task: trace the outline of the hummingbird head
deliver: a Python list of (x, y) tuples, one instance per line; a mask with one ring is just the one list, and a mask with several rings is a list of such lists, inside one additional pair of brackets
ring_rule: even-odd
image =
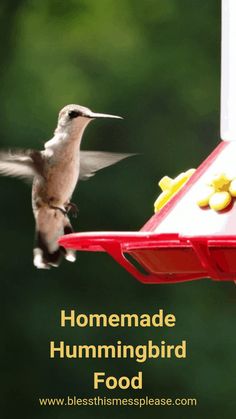
[(84, 129), (91, 120), (98, 118), (115, 118), (122, 119), (121, 117), (114, 115), (98, 113), (93, 112), (88, 108), (75, 104), (71, 104), (66, 106), (60, 111), (58, 119), (58, 123), (56, 131), (63, 131), (68, 133), (79, 132), (84, 130)]

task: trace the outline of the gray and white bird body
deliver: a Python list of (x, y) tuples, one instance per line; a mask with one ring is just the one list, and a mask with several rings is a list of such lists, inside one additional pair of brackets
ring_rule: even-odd
[(38, 268), (48, 269), (52, 266), (58, 266), (62, 255), (71, 262), (75, 261), (75, 252), (69, 249), (65, 250), (58, 245), (58, 240), (61, 235), (71, 233), (73, 230), (68, 215), (69, 210), (77, 207), (70, 202), (74, 190), (79, 179), (85, 180), (94, 175), (96, 171), (113, 164), (129, 156), (129, 154), (89, 151), (81, 151), (80, 146), (84, 130), (91, 120), (97, 118), (121, 118), (117, 116), (94, 113), (89, 109), (78, 105), (68, 105), (60, 111), (56, 130), (53, 138), (45, 143), (43, 151), (30, 150), (0, 153), (0, 174), (25, 178), (32, 180), (32, 204), (36, 227), (36, 244), (34, 250), (34, 265)]

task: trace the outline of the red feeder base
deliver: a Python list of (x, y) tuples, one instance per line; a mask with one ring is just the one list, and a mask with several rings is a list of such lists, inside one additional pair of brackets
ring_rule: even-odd
[(134, 277), (144, 283), (171, 283), (208, 277), (217, 280), (236, 280), (236, 209), (235, 202), (226, 210), (219, 212), (208, 209), (201, 209), (196, 203), (196, 193), (206, 183), (210, 176), (236, 168), (236, 144), (232, 142), (221, 142), (211, 155), (201, 165), (182, 189), (156, 214), (151, 218), (139, 232), (98, 232), (69, 234), (60, 238), (59, 243), (66, 248), (91, 251), (104, 251), (108, 253)]

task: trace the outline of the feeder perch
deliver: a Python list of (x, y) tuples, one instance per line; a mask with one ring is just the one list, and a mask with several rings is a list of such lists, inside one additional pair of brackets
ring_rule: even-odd
[(202, 189), (212, 178), (222, 173), (236, 173), (236, 9), (236, 0), (222, 0), (222, 65), (221, 89), (221, 142), (208, 158), (200, 165), (190, 178), (150, 220), (138, 232), (90, 232), (69, 234), (60, 238), (59, 243), (66, 248), (84, 251), (99, 251), (106, 252), (110, 255), (134, 277), (144, 283), (172, 283), (209, 277), (214, 280), (236, 281), (236, 198), (232, 195), (224, 208), (218, 211), (208, 206), (197, 205), (197, 201)]

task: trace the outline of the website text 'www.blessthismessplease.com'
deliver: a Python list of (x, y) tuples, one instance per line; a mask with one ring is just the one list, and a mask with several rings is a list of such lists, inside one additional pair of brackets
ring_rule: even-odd
[(97, 397), (84, 398), (80, 398), (76, 396), (68, 396), (64, 398), (38, 398), (39, 405), (43, 407), (69, 407), (88, 406), (86, 407), (95, 406), (111, 407), (116, 406), (131, 406), (140, 408), (149, 406), (162, 407), (184, 407), (192, 407), (197, 406), (197, 398), (161, 398), (145, 396), (141, 398), (112, 398), (96, 396)]

